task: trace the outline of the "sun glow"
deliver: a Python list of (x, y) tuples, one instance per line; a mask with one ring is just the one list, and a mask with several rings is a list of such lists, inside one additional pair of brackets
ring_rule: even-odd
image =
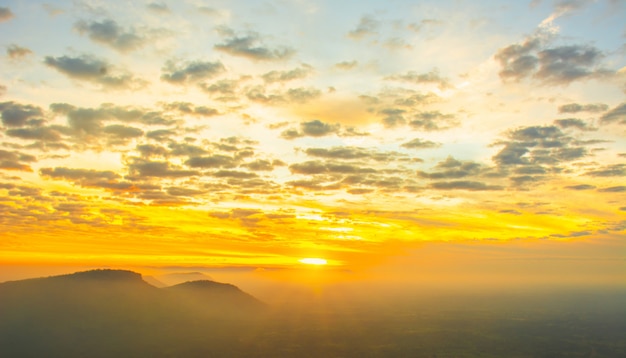
[(298, 261), (304, 264), (315, 265), (325, 265), (327, 264), (327, 260), (320, 258), (303, 258)]

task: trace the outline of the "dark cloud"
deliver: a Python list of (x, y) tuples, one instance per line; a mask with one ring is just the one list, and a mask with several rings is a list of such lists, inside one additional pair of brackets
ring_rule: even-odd
[(33, 52), (29, 49), (28, 48), (19, 46), (15, 44), (9, 44), (6, 49), (6, 53), (9, 58), (13, 60), (20, 60), (25, 58), (33, 54)]
[(240, 166), (244, 167), (249, 169), (253, 171), (271, 171), (277, 166), (281, 166), (285, 165), (282, 161), (278, 160), (271, 161), (262, 159), (258, 159), (251, 162), (245, 163)]
[(195, 176), (199, 175), (199, 172), (191, 170), (183, 170), (173, 167), (169, 162), (155, 161), (150, 161), (139, 158), (133, 158), (132, 162), (129, 165), (130, 178), (145, 178), (149, 177), (172, 178)]
[(208, 93), (215, 93), (223, 95), (234, 95), (238, 87), (239, 82), (234, 80), (220, 80), (209, 85), (205, 83), (200, 84), (201, 89)]
[(592, 185), (584, 184), (579, 184), (581, 185), (566, 186), (565, 189), (574, 190), (588, 190), (595, 189), (596, 187)]
[(43, 116), (43, 112), (41, 108), (31, 105), (25, 105), (14, 102), (4, 102), (0, 103), (0, 109), (2, 120), (2, 124), (7, 127), (20, 127), (28, 124), (28, 122), (39, 117)]
[(158, 129), (160, 130), (155, 130), (147, 132), (146, 135), (147, 138), (156, 140), (157, 141), (162, 142), (171, 140), (171, 137), (175, 136), (179, 133), (175, 130), (171, 129)]
[(222, 155), (215, 154), (217, 155), (198, 157), (191, 157), (184, 163), (188, 166), (194, 168), (231, 168), (236, 166), (236, 162), (233, 157)]
[(379, 114), (383, 115), (383, 124), (387, 127), (394, 127), (406, 123), (404, 115), (407, 111), (403, 109), (393, 108), (385, 108), (378, 111)]
[(451, 114), (443, 114), (438, 111), (430, 111), (426, 112), (421, 112), (417, 113), (412, 117), (415, 118), (407, 123), (415, 129), (427, 131), (435, 131), (446, 130), (458, 124), (455, 120), (455, 116)]
[(499, 74), (502, 79), (506, 80), (510, 79), (517, 80), (527, 77), (533, 73), (537, 66), (539, 61), (538, 58), (531, 54), (531, 52), (535, 52), (540, 47), (540, 41), (537, 39), (528, 39), (521, 44), (516, 44), (510, 45), (499, 50), (494, 57), (498, 61), (499, 61), (502, 68)]
[(302, 88), (292, 88), (286, 91), (286, 95), (290, 102), (301, 103), (305, 103), (309, 101), (317, 98), (321, 96), (321, 91), (315, 88), (310, 87), (306, 88), (300, 87)]
[(133, 29), (125, 29), (118, 25), (116, 21), (110, 19), (106, 19), (102, 21), (79, 21), (75, 24), (75, 28), (81, 35), (86, 34), (92, 41), (106, 45), (118, 51), (125, 52), (135, 50), (144, 45), (146, 39), (141, 36)]
[(204, 193), (204, 191), (182, 187), (170, 187), (166, 190), (169, 195), (176, 196), (185, 196), (189, 197), (199, 195)]
[(618, 105), (600, 117), (600, 122), (603, 124), (615, 123), (616, 122), (620, 124), (626, 124), (626, 102), (625, 102)]
[(613, 164), (615, 165), (610, 165), (594, 170), (586, 172), (585, 174), (590, 176), (599, 177), (607, 177), (622, 176), (626, 176), (626, 164)]
[(187, 102), (173, 102), (163, 104), (164, 109), (170, 111), (176, 111), (181, 113), (186, 114), (197, 116), (207, 117), (214, 116), (220, 113), (215, 109), (204, 106), (195, 106), (194, 104)]
[(288, 71), (271, 71), (266, 73), (261, 76), (264, 81), (268, 83), (281, 82), (285, 82), (297, 79), (301, 79), (306, 77), (312, 73), (313, 69), (311, 66), (304, 64), (302, 66)]
[(166, 156), (170, 153), (169, 152), (166, 148), (156, 145), (148, 144), (137, 145), (137, 149), (142, 156), (146, 158), (162, 156)]
[(496, 53), (495, 58), (501, 65), (500, 77), (504, 80), (519, 80), (530, 77), (538, 79), (545, 84), (558, 84), (565, 85), (580, 79), (607, 75), (614, 72), (598, 68), (599, 62), (603, 56), (599, 50), (590, 46), (574, 45), (545, 48), (539, 37), (526, 39), (522, 44), (515, 44), (502, 48)]
[(608, 105), (600, 103), (588, 104), (583, 105), (576, 103), (571, 103), (563, 105), (558, 107), (558, 113), (571, 113), (588, 112), (593, 113), (604, 112), (609, 108)]
[(571, 128), (575, 128), (584, 131), (591, 130), (595, 130), (595, 128), (588, 126), (587, 122), (581, 119), (573, 118), (570, 118), (566, 119), (558, 119), (553, 122), (563, 129)]
[(9, 20), (13, 18), (14, 16), (14, 15), (10, 9), (6, 7), (0, 7), (0, 22), (4, 22)]
[[(130, 74), (115, 70), (109, 63), (104, 60), (87, 55), (76, 57), (72, 57), (66, 56), (56, 57), (46, 56), (44, 62), (45, 64), (55, 69), (61, 73), (73, 79), (91, 82), (98, 84), (107, 89), (121, 89), (136, 88), (144, 86), (145, 82), (134, 77)], [(112, 70), (115, 73), (111, 74)]]
[(103, 132), (109, 135), (122, 139), (127, 139), (141, 137), (144, 133), (142, 130), (137, 128), (123, 125), (110, 125), (103, 128)]
[(587, 46), (563, 46), (544, 50), (538, 53), (539, 69), (534, 76), (547, 83), (558, 84), (567, 84), (575, 80), (583, 78), (591, 75), (595, 72), (593, 68), (598, 62), (601, 57), (601, 53), (597, 49)]
[(377, 34), (377, 30), (379, 26), (379, 22), (370, 16), (364, 16), (360, 19), (359, 23), (354, 30), (350, 31), (348, 34), (349, 37), (357, 40), (369, 35)]
[(358, 159), (371, 157), (372, 153), (368, 149), (364, 148), (354, 147), (334, 147), (329, 149), (325, 148), (309, 148), (304, 151), (307, 155), (325, 158), (342, 159)]
[(207, 153), (207, 150), (201, 147), (194, 145), (186, 143), (175, 143), (173, 142), (167, 145), (170, 149), (169, 155), (176, 156), (199, 156)]
[(283, 93), (278, 92), (268, 93), (266, 92), (266, 88), (262, 86), (255, 86), (247, 90), (246, 97), (251, 100), (257, 102), (271, 104), (304, 103), (317, 98), (321, 96), (321, 91), (315, 88), (310, 87), (306, 88), (302, 87), (289, 89)]
[(40, 175), (54, 179), (61, 179), (73, 182), (78, 183), (84, 186), (104, 181), (107, 182), (111, 182), (120, 178), (120, 175), (112, 171), (104, 171), (85, 169), (78, 169), (62, 167), (57, 167), (55, 168), (43, 168), (39, 170)]
[(233, 34), (232, 30), (228, 30), (223, 33), (230, 35), (226, 42), (213, 46), (217, 50), (222, 51), (231, 55), (245, 57), (253, 60), (270, 61), (287, 59), (294, 55), (295, 51), (289, 47), (269, 48), (263, 45), (259, 34), (252, 32), (245, 36), (237, 36)]
[[(66, 116), (68, 128), (64, 131), (74, 135), (75, 139), (84, 140), (86, 136), (92, 140), (97, 140), (99, 135), (104, 134), (105, 125), (109, 122), (136, 123), (147, 125), (169, 125), (175, 122), (165, 118), (161, 113), (130, 106), (117, 106), (110, 104), (104, 104), (96, 108), (83, 108), (64, 103), (54, 103), (50, 105), (51, 111), (58, 115)], [(120, 128), (113, 127), (109, 129), (110, 133), (121, 130)], [(54, 128), (58, 131), (63, 131), (63, 128)], [(150, 137), (154, 137), (153, 133)]]
[(5, 132), (8, 136), (28, 140), (33, 140), (45, 142), (58, 142), (62, 140), (62, 134), (67, 134), (67, 131), (65, 127), (55, 126), (51, 126), (47, 127), (42, 127), (20, 128), (10, 129)]
[(331, 124), (325, 123), (319, 120), (314, 120), (310, 121), (301, 123), (301, 129), (305, 136), (306, 135), (316, 137), (325, 136), (337, 132), (339, 128), (339, 124)]
[(0, 169), (8, 170), (25, 171), (32, 172), (31, 166), (22, 162), (32, 162), (37, 161), (35, 157), (31, 155), (15, 151), (12, 152), (0, 149)]
[(335, 174), (375, 173), (376, 171), (371, 168), (362, 168), (354, 165), (341, 163), (316, 161), (308, 161), (306, 162), (298, 163), (290, 165), (289, 169), (292, 173), (309, 175), (330, 173)]
[(506, 210), (501, 210), (498, 212), (502, 213), (514, 215), (522, 215), (522, 213), (517, 210), (511, 209), (504, 209)]
[(478, 191), (501, 190), (504, 188), (496, 185), (489, 185), (482, 182), (472, 181), (446, 181), (444, 182), (436, 182), (431, 184), (430, 187), (434, 189), (445, 190), (461, 190)]
[(441, 144), (426, 140), (423, 140), (419, 138), (416, 138), (408, 142), (401, 144), (401, 148), (402, 147), (410, 149), (421, 149), (436, 148), (440, 146), (441, 146)]
[(399, 81), (417, 84), (429, 83), (433, 83), (438, 85), (442, 89), (449, 88), (450, 85), (447, 79), (442, 77), (437, 69), (433, 69), (432, 71), (425, 73), (419, 73), (412, 71), (410, 71), (404, 74), (400, 74), (387, 77), (384, 79), (390, 80)]
[(163, 73), (161, 77), (162, 80), (173, 84), (178, 84), (195, 83), (212, 78), (225, 71), (225, 68), (221, 62), (196, 61), (180, 63), (175, 61), (167, 61), (165, 65), (162, 69)]
[(597, 190), (600, 192), (610, 192), (615, 193), (620, 192), (626, 192), (626, 186), (612, 186), (614, 187), (610, 187), (599, 189)]
[(234, 170), (220, 170), (212, 174), (214, 177), (223, 178), (230, 178), (247, 179), (254, 178), (258, 177), (258, 175), (254, 173), (247, 172)]
[(445, 160), (438, 163), (436, 167), (437, 171), (429, 173), (422, 171), (418, 171), (417, 175), (422, 178), (433, 179), (457, 179), (471, 176), (475, 176), (481, 173), (482, 167), (479, 163), (468, 161), (459, 161), (450, 156)]
[(293, 129), (287, 130), (282, 132), (281, 136), (286, 139), (292, 139), (304, 136), (320, 137), (336, 133), (340, 130), (340, 124), (331, 124), (323, 122), (319, 120), (311, 120), (313, 121), (304, 122), (300, 123), (300, 131)]
[(505, 146), (498, 154), (496, 154), (493, 158), (498, 165), (520, 165), (551, 164), (555, 165), (562, 161), (570, 161), (582, 158), (588, 153), (584, 147), (572, 146), (574, 143), (573, 138), (566, 136), (557, 126), (531, 126), (516, 129), (509, 132), (508, 135), (511, 141), (497, 143)]

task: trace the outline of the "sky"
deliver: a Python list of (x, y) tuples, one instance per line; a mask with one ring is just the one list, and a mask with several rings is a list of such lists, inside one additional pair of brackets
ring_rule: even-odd
[(462, 270), (464, 261), (479, 271), (530, 272), (538, 259), (547, 271), (590, 273), (623, 281), (626, 221), (626, 2), (618, 0), (448, 1), (333, 1), (282, 0), (266, 1), (72, 1), (3, 1), (0, 5), (0, 230), (0, 262), (4, 268), (33, 265), (294, 268), (305, 258), (320, 258), (337, 270), (380, 270), (378, 274)]

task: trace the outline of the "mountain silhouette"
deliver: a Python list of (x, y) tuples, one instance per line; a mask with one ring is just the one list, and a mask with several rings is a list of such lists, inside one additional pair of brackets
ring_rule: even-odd
[(264, 304), (234, 286), (210, 281), (190, 282), (165, 289), (154, 287), (143, 280), (140, 274), (131, 271), (113, 270), (94, 270), (66, 275), (0, 283), (0, 357), (79, 357), (200, 356), (215, 355), (232, 350), (237, 331), (246, 325), (245, 318), (261, 312)]
[[(167, 286), (171, 286), (190, 281), (213, 280), (210, 276), (200, 272), (175, 272), (156, 276), (153, 278), (163, 283)], [(144, 276), (144, 280), (146, 279)]]

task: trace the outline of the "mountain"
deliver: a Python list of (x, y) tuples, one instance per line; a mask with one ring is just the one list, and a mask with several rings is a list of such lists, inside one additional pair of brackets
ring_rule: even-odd
[[(67, 275), (2, 283), (0, 287), (0, 357), (54, 357), (197, 356), (218, 355), (231, 350), (238, 333), (247, 323), (244, 318), (251, 318), (262, 310), (263, 304), (234, 286), (207, 281), (190, 282), (166, 289), (157, 288), (144, 281), (139, 273), (119, 270), (94, 270)], [(233, 312), (247, 312), (243, 316)]]
[(190, 281), (162, 289), (169, 293), (178, 300), (184, 302), (186, 306), (193, 310), (217, 314), (228, 314), (232, 317), (237, 317), (262, 310), (265, 305), (252, 296), (242, 291), (234, 285), (206, 280), (200, 281)]
[(168, 286), (171, 286), (190, 281), (200, 281), (207, 280), (214, 281), (210, 276), (200, 272), (177, 272), (174, 273), (159, 275), (154, 278)]

